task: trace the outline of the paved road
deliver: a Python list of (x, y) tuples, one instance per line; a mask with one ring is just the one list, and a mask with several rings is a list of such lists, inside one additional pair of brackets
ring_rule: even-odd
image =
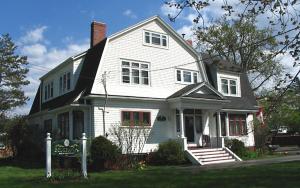
[(214, 164), (202, 166), (197, 165), (191, 166), (180, 167), (180, 168), (185, 169), (203, 170), (216, 169), (234, 168), (241, 167), (253, 166), (258, 165), (271, 164), (287, 162), (300, 161), (300, 155), (291, 155), (293, 156), (288, 156), (272, 158), (267, 159), (251, 160), (244, 161), (238, 162), (234, 162), (219, 164)]

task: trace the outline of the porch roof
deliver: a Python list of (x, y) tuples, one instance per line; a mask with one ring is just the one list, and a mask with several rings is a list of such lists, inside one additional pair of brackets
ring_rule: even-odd
[[(197, 83), (189, 85), (188, 85), (185, 87), (176, 92), (167, 98), (167, 99), (184, 98), (206, 99), (225, 100), (226, 100), (225, 97), (216, 90), (209, 84), (205, 82), (199, 82), (201, 83)], [(205, 87), (205, 90), (209, 92), (198, 92), (198, 91)]]

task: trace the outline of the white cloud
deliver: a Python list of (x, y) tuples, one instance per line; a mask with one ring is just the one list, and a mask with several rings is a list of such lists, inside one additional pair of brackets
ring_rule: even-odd
[(130, 18), (135, 19), (137, 18), (137, 16), (132, 10), (128, 9), (124, 11), (123, 14), (124, 15)]
[[(25, 105), (21, 107), (17, 108), (12, 111), (12, 114), (28, 114), (39, 85), (40, 83), (39, 78), (45, 74), (50, 70), (71, 56), (75, 55), (84, 51), (89, 48), (89, 39), (82, 40), (76, 42), (72, 40), (68, 41), (64, 41), (65, 47), (61, 47), (49, 46), (49, 43), (46, 43), (47, 39), (44, 34), (44, 31), (48, 28), (44, 25), (43, 27), (34, 29), (27, 32), (19, 40), (19, 48), (21, 54), (27, 56), (29, 64), (29, 72), (26, 78), (30, 81), (30, 85), (24, 87), (25, 95), (29, 97), (30, 101)], [(72, 38), (70, 35), (64, 38)]]
[(43, 26), (36, 28), (27, 32), (26, 33), (22, 38), (21, 36), (20, 42), (23, 43), (34, 43), (39, 42), (44, 40), (44, 35), (43, 35), (45, 30), (47, 29), (47, 26)]

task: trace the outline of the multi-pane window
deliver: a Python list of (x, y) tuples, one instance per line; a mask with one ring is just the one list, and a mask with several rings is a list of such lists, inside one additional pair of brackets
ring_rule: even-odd
[(176, 70), (176, 81), (182, 83), (197, 83), (198, 81), (198, 72), (194, 71), (184, 70)]
[(47, 99), (53, 98), (53, 93), (54, 89), (53, 91), (54, 84), (53, 86), (53, 81), (52, 81), (49, 83), (45, 84), (44, 89), (44, 100), (49, 100)]
[(134, 111), (123, 111), (121, 112), (122, 118), (122, 126), (150, 126), (151, 124), (151, 116), (150, 118), (151, 113), (150, 112)]
[(246, 114), (229, 114), (229, 132), (230, 136), (234, 136), (247, 135)]
[(73, 111), (73, 139), (80, 139), (82, 136), (83, 131), (84, 133), (84, 112), (82, 111)]
[(147, 63), (132, 62), (126, 61), (122, 61), (122, 83), (140, 84), (143, 85), (149, 85), (149, 64)]
[(45, 120), (44, 123), (44, 133), (52, 133), (52, 119), (47, 119), (49, 120)]
[(145, 31), (144, 34), (144, 43), (146, 44), (155, 45), (153, 46), (167, 47), (168, 45), (168, 39), (167, 35), (162, 34), (148, 31)]
[(221, 90), (223, 94), (227, 95), (231, 95), (236, 96), (237, 94), (237, 80), (233, 79), (221, 78)]
[(69, 138), (69, 112), (64, 113), (60, 114), (59, 114), (57, 118), (58, 124), (58, 133), (60, 138)]
[(71, 88), (71, 73), (69, 72), (65, 72), (67, 73), (62, 74), (59, 79), (59, 93), (62, 94), (70, 90)]

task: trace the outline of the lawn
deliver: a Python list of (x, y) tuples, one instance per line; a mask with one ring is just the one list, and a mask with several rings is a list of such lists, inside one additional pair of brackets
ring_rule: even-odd
[(165, 188), (170, 187), (206, 187), (210, 188), (219, 187), (300, 187), (300, 162), (293, 162), (291, 163), (285, 163), (238, 168), (217, 170), (204, 170), (200, 168), (185, 168), (169, 166), (163, 167), (149, 167), (141, 171), (136, 170), (126, 171), (108, 171), (100, 173), (89, 173), (89, 180), (76, 180), (48, 181), (43, 177), (44, 173), (44, 169), (24, 169), (17, 167), (4, 166), (0, 167), (0, 188), (6, 188), (23, 187), (27, 188), (34, 187), (38, 188), (49, 187), (53, 187), (57, 188), (62, 187), (68, 187), (72, 188), (83, 187), (123, 187), (134, 187), (138, 188), (147, 187), (161, 187)]

